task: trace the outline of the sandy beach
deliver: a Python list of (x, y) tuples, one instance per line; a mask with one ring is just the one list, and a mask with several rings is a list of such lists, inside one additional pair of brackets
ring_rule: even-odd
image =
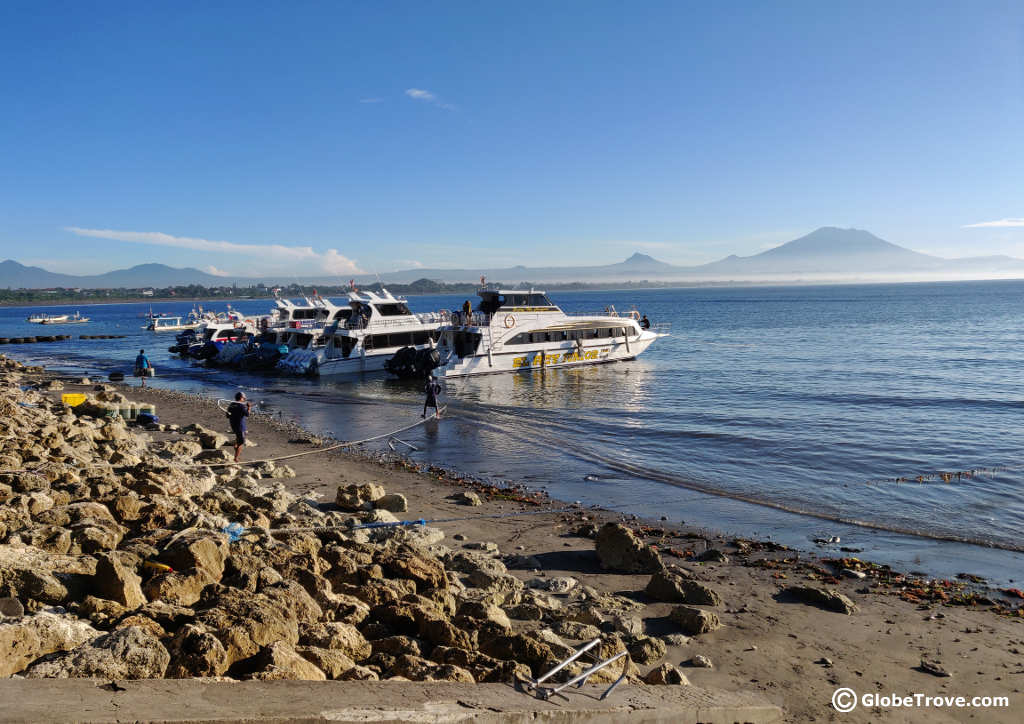
[[(571, 600), (561, 587), (587, 588), (618, 602), (619, 611), (595, 609), (594, 623), (605, 631), (615, 631), (637, 660), (636, 679), (664, 664), (672, 664), (694, 686), (759, 694), (784, 709), (786, 721), (1018, 721), (1024, 682), (1024, 630), (1020, 599), (1014, 591), (993, 591), (968, 581), (925, 581), (872, 566), (849, 555), (846, 561), (826, 560), (764, 542), (729, 539), (654, 521), (628, 519), (614, 512), (581, 508), (569, 502), (542, 499), (515, 489), (494, 489), (438, 468), (426, 469), (394, 454), (342, 448), (284, 460), (295, 476), (277, 480), (291, 493), (330, 510), (340, 487), (375, 484), (406, 499), (408, 509), (395, 514), (402, 520), (424, 520), (444, 533), (444, 545), (454, 550), (493, 550), (528, 591), (552, 582), (553, 597)], [(704, 633), (686, 632), (672, 612), (679, 604), (650, 596), (652, 574), (607, 569), (595, 548), (595, 535), (608, 523), (623, 523), (677, 577), (718, 596), (701, 607), (721, 624)], [(121, 385), (116, 388), (131, 400), (155, 404), (161, 425), (198, 425), (227, 434), (227, 420), (214, 401), (175, 392)], [(926, 709), (876, 707), (839, 714), (830, 703), (835, 689), (848, 687), (859, 695), (1009, 696), (1010, 707), (979, 709), (934, 706)], [(252, 446), (244, 449), (243, 461), (277, 459), (311, 451), (330, 444), (256, 414), (249, 423)], [(65, 392), (92, 392), (92, 387), (65, 379), (61, 389), (44, 393), (55, 399)], [(173, 442), (180, 432), (149, 431), (153, 444)], [(458, 504), (451, 496), (461, 492), (476, 494), (480, 505)], [(444, 435), (445, 419), (426, 422)], [(39, 382), (53, 376), (36, 372), (25, 377)], [(512, 620), (517, 630), (535, 628), (535, 624)]]

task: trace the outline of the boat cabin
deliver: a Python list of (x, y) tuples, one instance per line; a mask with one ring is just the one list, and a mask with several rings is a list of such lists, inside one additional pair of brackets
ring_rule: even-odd
[(415, 321), (415, 317), (409, 308), (405, 300), (394, 297), (384, 289), (381, 296), (373, 292), (350, 293), (350, 315), (345, 326), (349, 329), (362, 329), (380, 323), (388, 323), (401, 324)]
[(556, 312), (560, 309), (550, 301), (545, 292), (533, 290), (528, 291), (516, 290), (491, 290), (483, 289), (477, 292), (481, 299), (477, 310), (481, 312), (490, 315), (500, 312)]

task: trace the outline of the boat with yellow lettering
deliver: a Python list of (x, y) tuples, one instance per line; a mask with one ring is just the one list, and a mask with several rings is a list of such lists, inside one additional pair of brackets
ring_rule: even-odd
[(629, 360), (643, 353), (657, 339), (667, 335), (667, 324), (649, 326), (636, 311), (621, 315), (612, 306), (598, 314), (568, 314), (551, 302), (544, 291), (502, 290), (482, 288), (478, 292), (480, 301), (475, 309), (456, 315), (455, 323), (441, 326), (438, 347), (440, 362), (434, 373), (442, 377), (449, 377), (566, 367)]

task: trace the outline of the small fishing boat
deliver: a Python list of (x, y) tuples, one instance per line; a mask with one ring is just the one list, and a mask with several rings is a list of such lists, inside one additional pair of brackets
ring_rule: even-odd
[(45, 324), (60, 323), (68, 320), (69, 315), (52, 315), (44, 313), (35, 313), (26, 318), (29, 323)]
[(81, 316), (77, 310), (74, 315), (63, 315), (56, 317), (45, 319), (39, 322), (41, 324), (46, 324), (50, 325), (55, 324), (78, 324), (90, 322), (90, 318)]

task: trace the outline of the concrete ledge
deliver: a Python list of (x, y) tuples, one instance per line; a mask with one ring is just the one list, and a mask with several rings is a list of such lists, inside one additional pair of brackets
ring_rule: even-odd
[(385, 722), (460, 723), (550, 722), (556, 724), (585, 721), (604, 724), (637, 723), (771, 724), (783, 721), (781, 709), (753, 694), (720, 692), (689, 686), (618, 687), (605, 702), (597, 700), (605, 686), (591, 685), (570, 691), (568, 700), (540, 701), (503, 684), (463, 684), (443, 682), (215, 682), (199, 680), (153, 680), (112, 682), (86, 679), (58, 680), (0, 680), (0, 720), (7, 722), (113, 722), (117, 721), (242, 723), (311, 722)]

